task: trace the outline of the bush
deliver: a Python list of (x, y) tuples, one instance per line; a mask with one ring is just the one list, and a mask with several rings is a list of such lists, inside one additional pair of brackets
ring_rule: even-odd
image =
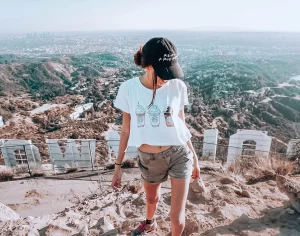
[(78, 163), (75, 163), (73, 162), (69, 164), (67, 162), (64, 166), (66, 173), (72, 173), (78, 171)]
[(28, 165), (26, 164), (22, 164), (24, 165), (19, 165), (12, 168), (14, 169), (12, 169), (14, 174), (20, 174), (29, 173), (28, 169)]
[(45, 173), (43, 172), (33, 172), (32, 175), (32, 177), (41, 177), (45, 176)]
[(12, 169), (6, 168), (7, 169), (3, 169), (1, 170), (0, 168), (0, 182), (5, 181), (9, 181), (13, 179), (13, 173)]
[(280, 103), (279, 102), (271, 101), (272, 106), (277, 110), (287, 119), (291, 121), (298, 122), (300, 121), (299, 117), (300, 113), (293, 109), (287, 106)]
[(4, 120), (5, 121), (6, 121), (12, 118), (12, 113), (9, 111), (5, 110), (1, 108), (0, 109), (0, 116), (2, 116)]
[(133, 194), (137, 194), (141, 192), (143, 187), (142, 186), (141, 182), (137, 182), (139, 183), (134, 183), (129, 185), (127, 188), (127, 190)]
[(122, 168), (134, 168), (136, 165), (136, 161), (133, 159), (126, 159), (122, 164)]
[(247, 180), (249, 184), (252, 184), (258, 182), (269, 180), (275, 180), (276, 175), (282, 175), (284, 176), (292, 174), (296, 168), (296, 163), (292, 162), (287, 159), (276, 156), (262, 157), (264, 156), (255, 156), (253, 157), (239, 157), (228, 167), (228, 171), (236, 175), (241, 175)]
[[(122, 164), (122, 166), (120, 167), (125, 168), (132, 168), (136, 167), (136, 160), (132, 159), (126, 159)], [(106, 165), (105, 169), (110, 170), (115, 169), (115, 163), (110, 163)]]
[(265, 111), (263, 112), (261, 113), (263, 114), (261, 114), (264, 121), (270, 124), (277, 125), (281, 124), (280, 123), (280, 119), (279, 121), (278, 117), (275, 116)]

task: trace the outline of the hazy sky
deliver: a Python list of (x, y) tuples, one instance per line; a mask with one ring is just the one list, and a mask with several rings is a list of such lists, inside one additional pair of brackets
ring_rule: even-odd
[(198, 28), (204, 30), (220, 30), (235, 31), (240, 30), (253, 31), (296, 31), (300, 32), (300, 0), (0, 0), (0, 33), (27, 32), (52, 31), (94, 31), (99, 30), (162, 29), (187, 29)]

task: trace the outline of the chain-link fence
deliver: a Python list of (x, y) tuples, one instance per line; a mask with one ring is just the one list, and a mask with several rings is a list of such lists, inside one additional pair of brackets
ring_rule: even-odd
[[(119, 144), (120, 140), (96, 140), (58, 139), (56, 140), (48, 140), (44, 143), (34, 143), (30, 142), (22, 144), (10, 144), (5, 142), (5, 139), (1, 144), (1, 155), (5, 165), (13, 167), (18, 173), (23, 172), (27, 173), (32, 176), (40, 172), (71, 172), (79, 169), (94, 170), (95, 168), (95, 160), (96, 144), (100, 142), (106, 145), (111, 162), (118, 154)], [(287, 158), (287, 154), (285, 153), (276, 152), (260, 150), (256, 150), (254, 146), (233, 147), (225, 144), (221, 144), (207, 143), (216, 146), (216, 160), (225, 163), (227, 159), (229, 148), (234, 148), (241, 149), (241, 156), (254, 156), (258, 154), (267, 154), (283, 158)], [(203, 141), (192, 142), (192, 143), (197, 154), (201, 161), (203, 149)], [(137, 157), (138, 149), (134, 147), (128, 147), (125, 154), (125, 157), (130, 158)]]

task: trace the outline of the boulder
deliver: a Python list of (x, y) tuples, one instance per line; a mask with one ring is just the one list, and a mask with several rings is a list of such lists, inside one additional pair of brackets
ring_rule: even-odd
[(288, 178), (284, 176), (279, 175), (277, 176), (276, 177), (276, 182), (279, 190), (283, 193), (287, 195), (294, 209), (299, 213), (300, 213), (300, 183), (299, 183)]
[(223, 184), (235, 184), (236, 182), (236, 181), (229, 177), (224, 177), (220, 179), (220, 182)]
[(0, 204), (0, 221), (1, 221), (16, 220), (20, 219), (20, 216), (10, 208), (7, 206), (1, 203)]
[(206, 188), (201, 178), (197, 180), (194, 180), (190, 185), (191, 190), (196, 193), (204, 193), (206, 192)]
[(113, 236), (118, 235), (118, 230), (114, 228), (114, 226), (108, 221), (106, 217), (102, 217), (102, 218), (98, 220), (98, 222), (90, 229), (97, 229), (99, 231), (99, 235), (104, 236)]

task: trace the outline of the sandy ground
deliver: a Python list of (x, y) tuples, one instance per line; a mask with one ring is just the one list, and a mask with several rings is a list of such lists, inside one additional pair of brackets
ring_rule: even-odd
[(10, 207), (22, 217), (31, 216), (41, 216), (41, 215), (59, 212), (63, 210), (67, 207), (70, 207), (76, 204), (76, 199), (87, 195), (96, 190), (98, 186), (96, 181), (68, 180), (33, 179), (29, 179), (25, 180), (20, 180), (9, 182), (0, 183), (0, 202)]
[[(145, 217), (145, 195), (142, 188), (136, 194), (129, 191), (132, 185), (139, 186), (140, 173), (137, 169), (128, 169), (123, 176), (123, 189), (115, 192), (109, 188), (112, 172), (104, 173), (100, 176), (82, 177), (75, 180), (57, 180), (43, 179), (16, 181), (0, 183), (1, 202), (11, 207), (24, 218), (0, 223), (0, 235), (101, 235), (101, 228), (98, 221), (104, 216), (119, 231), (119, 235), (130, 235), (130, 231)], [(292, 209), (289, 205), (287, 196), (281, 193), (278, 189), (275, 181), (270, 180), (252, 185), (247, 185), (236, 177), (224, 182), (223, 176), (213, 171), (203, 171), (202, 177), (207, 187), (207, 193), (199, 192), (198, 188), (193, 185), (190, 189), (186, 209), (186, 228), (183, 235), (205, 235), (209, 236), (226, 235), (258, 236), (263, 235), (287, 235), (295, 236), (300, 235), (300, 215)], [(162, 194), (157, 212), (157, 219), (159, 227), (158, 231), (148, 235), (155, 235), (159, 236), (170, 235), (170, 219), (169, 214), (171, 201), (170, 182), (163, 183)]]

